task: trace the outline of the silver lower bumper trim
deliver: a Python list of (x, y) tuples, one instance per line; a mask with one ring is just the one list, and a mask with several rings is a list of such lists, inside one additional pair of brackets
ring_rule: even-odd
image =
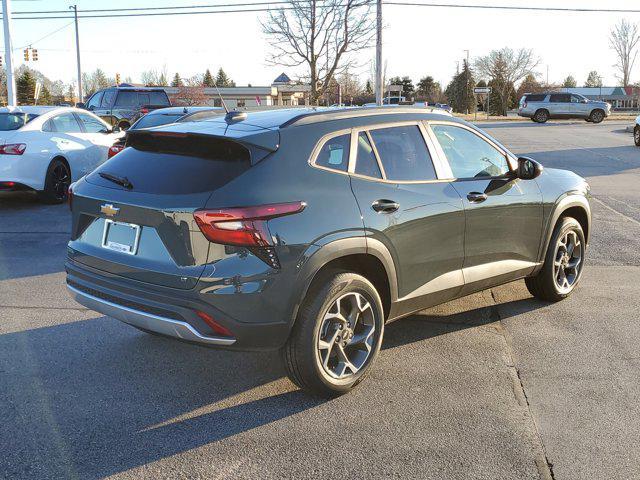
[(214, 337), (205, 336), (199, 333), (188, 323), (155, 315), (138, 310), (133, 309), (104, 300), (81, 291), (67, 284), (67, 287), (75, 301), (90, 309), (114, 318), (131, 325), (161, 334), (181, 339), (209, 345), (221, 345), (228, 346), (234, 344), (236, 340), (234, 338)]

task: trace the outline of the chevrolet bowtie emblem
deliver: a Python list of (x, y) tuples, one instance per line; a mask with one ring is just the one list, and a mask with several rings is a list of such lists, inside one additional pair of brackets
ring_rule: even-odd
[(103, 213), (108, 216), (111, 217), (115, 216), (119, 211), (120, 210), (119, 208), (115, 208), (113, 205), (109, 204), (103, 204), (100, 209), (101, 213)]

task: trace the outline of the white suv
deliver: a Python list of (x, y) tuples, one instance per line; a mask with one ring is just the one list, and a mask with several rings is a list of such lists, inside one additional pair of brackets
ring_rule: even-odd
[(534, 122), (543, 123), (550, 119), (571, 118), (582, 118), (589, 122), (596, 123), (602, 122), (611, 113), (611, 106), (608, 102), (590, 100), (580, 94), (557, 92), (555, 93), (525, 94), (521, 99), (519, 104), (518, 115), (524, 117), (531, 118)]

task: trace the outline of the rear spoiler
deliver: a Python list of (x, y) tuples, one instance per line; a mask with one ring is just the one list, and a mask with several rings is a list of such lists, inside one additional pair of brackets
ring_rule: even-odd
[(239, 153), (239, 149), (243, 149), (249, 152), (252, 165), (256, 164), (269, 154), (276, 151), (279, 146), (279, 132), (270, 130), (264, 130), (257, 133), (237, 137), (224, 135), (156, 130), (131, 130), (126, 133), (125, 147), (132, 147), (139, 150), (216, 159), (229, 158), (235, 158)]

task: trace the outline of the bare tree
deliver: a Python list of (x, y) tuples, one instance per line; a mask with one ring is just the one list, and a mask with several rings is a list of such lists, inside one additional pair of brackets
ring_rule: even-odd
[(540, 62), (539, 58), (535, 56), (531, 49), (520, 49), (515, 51), (507, 46), (499, 50), (493, 50), (488, 55), (475, 59), (475, 67), (477, 76), (491, 81), (491, 85), (493, 90), (492, 94), (497, 94), (505, 110), (509, 102), (509, 98), (515, 87), (515, 83), (523, 79), (528, 75), (534, 73), (533, 71)]
[(637, 55), (637, 46), (640, 39), (640, 35), (638, 31), (638, 25), (630, 23), (626, 19), (622, 19), (611, 31), (610, 36), (610, 47), (616, 52), (617, 60), (615, 66), (620, 73), (616, 76), (625, 88), (631, 84), (630, 80), (631, 74)]
[(329, 86), (330, 82), (350, 68), (355, 66), (355, 60), (351, 54), (371, 46), (375, 33), (375, 24), (369, 16), (373, 5), (373, 0), (289, 0), (286, 6), (270, 12), (268, 18), (262, 23), (263, 29), (274, 51), (268, 58), (269, 64), (290, 67), (306, 66), (308, 70), (308, 80), (311, 86), (310, 99), (316, 105)]
[(207, 105), (208, 99), (203, 86), (183, 86), (185, 85), (179, 87), (177, 93), (171, 95), (171, 101), (173, 105), (180, 106), (200, 106)]

